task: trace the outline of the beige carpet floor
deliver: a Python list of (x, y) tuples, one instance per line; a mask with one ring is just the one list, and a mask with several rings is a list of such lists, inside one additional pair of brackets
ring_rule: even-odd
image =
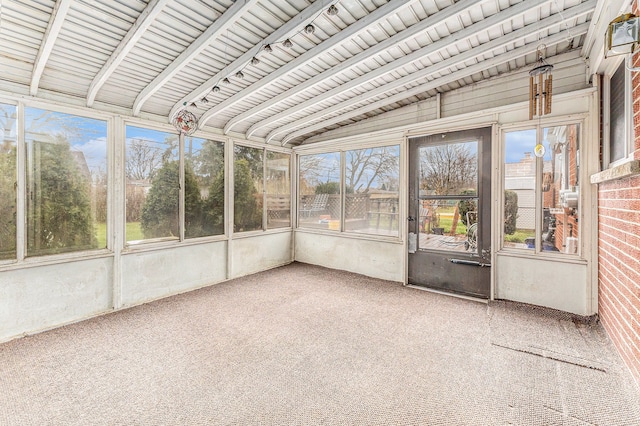
[(297, 263), (25, 338), (0, 345), (0, 425), (508, 425), (640, 425), (640, 394), (600, 325), (561, 313), (509, 302), (479, 303), (436, 294), (354, 274)]

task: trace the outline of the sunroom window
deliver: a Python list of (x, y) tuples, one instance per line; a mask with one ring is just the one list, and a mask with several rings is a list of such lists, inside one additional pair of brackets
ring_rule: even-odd
[(0, 148), (0, 260), (9, 259), (14, 259), (16, 256), (16, 223), (17, 207), (16, 190), (17, 186), (16, 151), (16, 109), (15, 105), (0, 104), (0, 128), (2, 138)]
[(580, 197), (579, 172), (580, 126), (576, 124), (570, 124), (508, 131), (504, 135), (504, 170), (503, 247), (507, 249), (516, 249), (534, 252), (578, 254), (580, 245), (579, 221)]
[(335, 152), (299, 155), (299, 170), (298, 227), (303, 228), (312, 228), (374, 235), (399, 236), (399, 160), (400, 150), (398, 145)]
[(125, 155), (126, 191), (126, 238), (127, 242), (164, 238), (178, 239), (180, 234), (179, 225), (179, 192), (180, 188), (179, 165), (179, 149), (178, 138), (177, 134), (128, 125), (126, 129), (126, 151)]
[(34, 108), (25, 108), (25, 143), (27, 163), (26, 242), (26, 256), (34, 256), (100, 248), (106, 248), (107, 196), (107, 122), (101, 120)]

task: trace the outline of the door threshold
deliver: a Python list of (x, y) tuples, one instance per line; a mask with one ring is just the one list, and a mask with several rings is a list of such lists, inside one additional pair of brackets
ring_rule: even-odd
[(439, 290), (427, 287), (420, 286), (416, 285), (408, 284), (405, 287), (429, 292), (442, 295), (449, 296), (461, 299), (482, 303), (488, 305), (489, 299), (480, 298), (461, 294)]

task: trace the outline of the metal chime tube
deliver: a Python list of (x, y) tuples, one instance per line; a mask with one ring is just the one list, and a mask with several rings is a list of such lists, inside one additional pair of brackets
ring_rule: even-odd
[(538, 115), (541, 116), (543, 115), (543, 92), (544, 88), (543, 81), (543, 74), (540, 74), (539, 77), (538, 89), (536, 93), (536, 95), (538, 98)]
[(547, 77), (546, 81), (545, 96), (545, 114), (550, 114), (551, 112), (552, 94), (552, 76), (551, 74)]
[(532, 120), (534, 115), (535, 107), (535, 88), (534, 77), (530, 75), (530, 81), (529, 102), (529, 120)]

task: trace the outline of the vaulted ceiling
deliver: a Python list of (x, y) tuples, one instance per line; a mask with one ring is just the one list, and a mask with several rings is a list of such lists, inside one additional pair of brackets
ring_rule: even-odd
[(534, 64), (541, 46), (547, 59), (578, 48), (585, 52), (599, 34), (593, 34), (591, 21), (606, 1), (589, 0), (225, 0), (1, 0), (0, 7), (0, 86), (36, 97), (49, 98), (61, 94), (100, 110), (124, 111), (134, 116), (165, 117), (168, 122), (185, 106), (198, 117), (199, 126), (228, 134), (276, 144), (297, 145), (309, 137), (503, 73)]

